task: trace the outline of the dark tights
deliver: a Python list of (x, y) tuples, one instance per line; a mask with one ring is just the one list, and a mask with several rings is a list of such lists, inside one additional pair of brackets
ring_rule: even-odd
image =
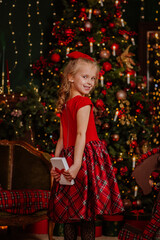
[[(95, 240), (95, 222), (93, 221), (86, 221), (82, 220), (80, 224), (81, 228), (81, 239), (84, 240)], [(64, 226), (64, 240), (77, 240), (77, 230), (78, 224), (76, 223), (65, 223)]]

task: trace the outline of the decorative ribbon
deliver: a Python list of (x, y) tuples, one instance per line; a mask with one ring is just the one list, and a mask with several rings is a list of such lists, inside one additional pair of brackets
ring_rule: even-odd
[(55, 167), (55, 171), (61, 175), (62, 174), (64, 174), (62, 173), (66, 170), (64, 169), (59, 170), (59, 169)]
[(138, 219), (138, 217), (141, 212), (143, 215), (144, 211), (145, 210), (141, 209), (139, 210), (132, 210), (131, 212), (135, 214), (137, 217), (137, 221)]

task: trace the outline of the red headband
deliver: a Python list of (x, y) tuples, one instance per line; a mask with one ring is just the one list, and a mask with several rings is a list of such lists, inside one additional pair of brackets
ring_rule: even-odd
[(72, 52), (66, 55), (70, 58), (75, 59), (82, 58), (87, 59), (94, 62), (94, 59), (88, 55), (78, 51), (73, 51), (75, 52)]

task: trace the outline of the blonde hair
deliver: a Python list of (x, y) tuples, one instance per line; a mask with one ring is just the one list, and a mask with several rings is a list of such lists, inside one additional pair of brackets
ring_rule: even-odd
[(57, 113), (61, 113), (62, 111), (62, 109), (65, 103), (69, 98), (70, 94), (71, 83), (69, 81), (68, 76), (70, 75), (74, 76), (77, 72), (80, 66), (80, 63), (83, 62), (93, 64), (93, 67), (94, 65), (96, 69), (97, 67), (96, 80), (95, 84), (96, 86), (98, 82), (99, 72), (99, 67), (96, 61), (93, 62), (93, 61), (83, 58), (77, 58), (79, 59), (74, 59), (69, 61), (67, 65), (65, 67), (63, 72), (61, 86), (58, 92), (58, 98), (56, 110)]

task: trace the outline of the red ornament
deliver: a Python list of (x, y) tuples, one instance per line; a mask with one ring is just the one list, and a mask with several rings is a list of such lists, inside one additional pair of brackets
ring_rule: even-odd
[(113, 171), (115, 175), (117, 174), (118, 170), (116, 167), (113, 167)]
[(136, 140), (132, 140), (130, 144), (131, 149), (132, 148), (136, 148), (138, 145)]
[(114, 28), (115, 27), (115, 23), (110, 22), (109, 25), (110, 28)]
[(136, 87), (136, 83), (135, 82), (131, 80), (130, 83), (131, 88), (135, 88)]
[(86, 12), (86, 8), (81, 8), (81, 12)]
[(55, 67), (57, 68), (54, 68), (54, 71), (57, 72), (59, 71), (59, 68)]
[(106, 90), (102, 90), (101, 93), (105, 96), (107, 94)]
[(106, 28), (101, 28), (101, 32), (104, 33), (106, 32)]
[(103, 67), (106, 72), (111, 70), (112, 69), (112, 65), (108, 62), (104, 62), (103, 65)]
[(55, 62), (59, 62), (60, 60), (60, 55), (56, 53), (55, 53), (51, 55), (51, 61)]
[(103, 101), (101, 99), (97, 99), (96, 103), (96, 107), (98, 108), (102, 108), (100, 109), (105, 110), (105, 106)]

